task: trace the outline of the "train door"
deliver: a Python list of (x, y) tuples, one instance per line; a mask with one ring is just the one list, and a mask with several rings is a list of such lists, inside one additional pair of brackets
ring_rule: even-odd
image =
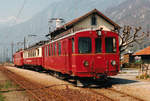
[(67, 67), (68, 69), (67, 64), (67, 41), (65, 39), (63, 42), (63, 61), (62, 59), (63, 63), (63, 68), (64, 66), (63, 70), (66, 74), (67, 70)]
[(106, 54), (104, 55), (106, 55), (107, 65), (107, 73), (110, 74), (110, 72), (117, 73), (119, 70), (119, 66), (116, 65), (119, 60), (119, 52), (117, 42), (118, 41), (117, 37), (113, 36), (107, 36), (109, 37), (105, 37), (105, 50)]
[(74, 51), (74, 38), (70, 38), (68, 44), (68, 70), (66, 70), (70, 73), (72, 70), (72, 54)]
[(45, 53), (46, 55), (45, 51), (46, 53), (45, 49), (45, 45), (43, 48), (42, 46), (42, 55), (43, 59), (42, 57), (43, 63), (42, 61), (42, 66), (45, 67), (45, 61), (46, 63), (45, 58)]
[(93, 44), (94, 42), (93, 46), (94, 48), (92, 49), (96, 49), (94, 51), (95, 54), (93, 58), (94, 58), (92, 71), (97, 74), (97, 73), (100, 74), (104, 74), (106, 70), (106, 60), (105, 62), (106, 58), (104, 52), (104, 43), (103, 45), (104, 41), (104, 38), (102, 37), (94, 37)]

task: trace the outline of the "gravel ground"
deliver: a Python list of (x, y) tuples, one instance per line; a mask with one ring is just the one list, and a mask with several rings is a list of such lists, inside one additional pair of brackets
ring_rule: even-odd
[[(62, 88), (62, 85), (70, 85), (70, 84), (61, 80), (57, 79), (56, 78), (46, 74), (42, 73), (40, 73), (36, 72), (23, 69), (16, 68), (10, 67), (5, 67), (15, 73), (17, 73), (17, 74), (22, 76), (33, 82), (36, 82), (43, 85), (47, 86), (56, 85), (57, 83), (58, 87), (57, 85), (56, 88)], [(60, 84), (60, 87), (59, 86)]]
[[(30, 98), (27, 96), (25, 91), (17, 91), (13, 90), (15, 91), (10, 92), (12, 91), (4, 93), (1, 94), (5, 97), (5, 101), (35, 101), (31, 98)], [(10, 81), (9, 80), (0, 70), (0, 82), (1, 86), (6, 84), (6, 81)], [(16, 85), (13, 83), (10, 84), (12, 85), (8, 87), (10, 88), (1, 88), (2, 91), (8, 91), (6, 90), (16, 89), (17, 88), (18, 89)]]
[[(55, 87), (51, 87), (50, 86), (49, 91), (57, 94), (58, 95), (64, 96), (67, 100), (68, 101), (111, 101), (111, 100), (100, 95), (99, 95), (87, 90), (83, 90), (77, 87), (72, 86), (72, 85), (61, 80), (56, 79), (56, 78), (46, 74), (40, 73), (39, 73), (32, 71), (21, 69), (10, 67), (5, 67), (8, 69), (13, 72), (14, 72), (19, 75), (24, 77), (29, 80), (35, 83), (35, 82), (46, 86), (57, 85), (55, 84), (60, 85)], [(68, 85), (70, 86), (65, 86)], [(54, 98), (53, 100), (55, 101)], [(46, 88), (45, 89), (46, 91)]]
[[(122, 73), (114, 77), (110, 81), (111, 84), (112, 82), (112, 87), (119, 91), (124, 92), (128, 94), (132, 95), (145, 100), (146, 101), (150, 101), (150, 82), (144, 81), (139, 81), (136, 79), (136, 75), (138, 74), (137, 70), (124, 70), (126, 71), (122, 71)], [(63, 84), (70, 85), (70, 84), (64, 81), (57, 79), (56, 78), (46, 74), (42, 73), (40, 73), (32, 71), (21, 69), (10, 67), (5, 67), (8, 69), (34, 82), (36, 82), (46, 86), (54, 85), (56, 84), (61, 85), (54, 88), (58, 88), (63, 90), (58, 90), (58, 94), (60, 92), (64, 92), (62, 93), (67, 94), (71, 96), (73, 91), (73, 94), (79, 93), (79, 94), (81, 93), (76, 90), (79, 90), (79, 88), (71, 86), (69, 86), (69, 90), (71, 87), (72, 91), (72, 92), (69, 93), (66, 89), (66, 86), (60, 86)], [(113, 94), (110, 92), (112, 98), (116, 98), (118, 100), (122, 101), (119, 96), (122, 96), (114, 93)], [(82, 91), (82, 93), (85, 97), (87, 93), (84, 94)], [(79, 100), (83, 101), (84, 100), (79, 98)], [(126, 101), (126, 97), (124, 97), (125, 100), (123, 101)], [(128, 101), (132, 101), (130, 98)], [(75, 91), (72, 89), (76, 89)], [(106, 93), (108, 93), (107, 91)], [(75, 94), (74, 96), (76, 96)], [(92, 94), (91, 96), (93, 96)], [(124, 72), (126, 73), (123, 73)]]
[(139, 80), (135, 77), (138, 75), (138, 69), (124, 69), (126, 70), (122, 70), (122, 73), (117, 75), (118, 76), (113, 77), (112, 82), (113, 82), (113, 86), (112, 87), (119, 91), (121, 91), (137, 97), (145, 100), (146, 101), (150, 101), (150, 82), (149, 80), (145, 81), (143, 80)]

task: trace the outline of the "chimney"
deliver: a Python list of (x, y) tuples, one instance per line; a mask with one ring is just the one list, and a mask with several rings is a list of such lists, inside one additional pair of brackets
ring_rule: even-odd
[(58, 18), (56, 20), (56, 28), (60, 27), (62, 24), (62, 20)]

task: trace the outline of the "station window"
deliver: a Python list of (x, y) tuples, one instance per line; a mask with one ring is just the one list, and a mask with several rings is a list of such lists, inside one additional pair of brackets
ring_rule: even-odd
[(74, 38), (72, 38), (72, 53), (76, 52), (75, 51), (75, 49)]
[(91, 25), (97, 25), (97, 19), (95, 15), (96, 14), (92, 15), (91, 20)]
[(61, 43), (59, 41), (58, 46), (58, 55), (61, 55)]

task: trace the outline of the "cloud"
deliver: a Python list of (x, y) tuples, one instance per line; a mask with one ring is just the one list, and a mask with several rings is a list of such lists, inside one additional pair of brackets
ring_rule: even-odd
[(18, 19), (14, 16), (8, 16), (10, 17), (0, 18), (0, 24), (6, 24), (13, 25), (18, 24), (22, 22), (26, 21), (26, 19), (19, 19), (21, 18)]

